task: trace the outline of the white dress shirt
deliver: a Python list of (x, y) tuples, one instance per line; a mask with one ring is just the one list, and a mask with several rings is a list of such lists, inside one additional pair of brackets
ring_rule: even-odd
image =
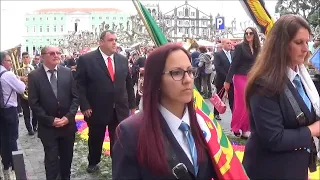
[(289, 67), (287, 69), (287, 75), (293, 86), (296, 88), (295, 82), (294, 84), (293, 81), (295, 78), (297, 74), (301, 77), (300, 72), (299, 74), (299, 69), (297, 66), (296, 70), (297, 68), (297, 72), (292, 69)]
[(192, 164), (193, 164), (193, 160), (191, 154), (191, 153), (188, 142), (186, 137), (183, 133), (179, 128), (182, 122), (183, 121), (189, 125), (190, 127), (190, 121), (188, 109), (186, 106), (184, 114), (181, 120), (180, 118), (179, 118), (173, 114), (171, 112), (161, 105), (159, 105), (159, 109), (162, 115), (166, 121), (169, 127), (175, 138), (187, 156)]
[[(13, 107), (17, 107), (17, 93), (20, 94), (21, 94), (25, 91), (25, 87), (26, 87), (25, 83), (19, 80), (15, 74), (11, 71), (9, 71), (4, 73), (3, 73), (0, 80), (1, 80), (2, 92), (3, 92), (4, 104), (8, 101), (7, 105), (5, 106), (6, 108)], [(3, 70), (4, 72), (6, 69), (4, 66), (0, 65), (0, 74)], [(10, 99), (9, 98), (10, 95)]]
[(102, 52), (100, 48), (99, 49), (99, 50), (105, 62), (107, 67), (108, 67), (108, 57), (112, 58), (111, 59), (112, 64), (114, 73), (115, 73), (115, 69), (114, 58), (114, 54), (110, 55), (112, 56), (107, 56), (106, 54)]
[[(227, 51), (223, 49), (222, 49), (225, 54), (226, 54), (227, 58), (231, 65), (232, 62), (232, 59), (230, 51), (231, 50)], [(229, 58), (230, 58), (230, 59), (229, 60)]]
[[(46, 73), (47, 77), (50, 83), (51, 73), (47, 71), (51, 70), (43, 64), (44, 69)], [(57, 72), (57, 66), (53, 69), (55, 69), (54, 74), (57, 79), (57, 74), (58, 70)]]

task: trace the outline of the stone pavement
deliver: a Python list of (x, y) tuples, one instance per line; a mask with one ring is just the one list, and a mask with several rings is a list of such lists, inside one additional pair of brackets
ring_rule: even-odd
[(36, 133), (32, 136), (29, 136), (25, 126), (23, 117), (21, 117), (19, 122), (19, 137), (18, 144), (19, 150), (23, 150), (24, 154), (24, 159), (27, 176), (28, 180), (42, 180), (46, 179), (45, 175), (44, 160), (44, 152), (42, 144)]

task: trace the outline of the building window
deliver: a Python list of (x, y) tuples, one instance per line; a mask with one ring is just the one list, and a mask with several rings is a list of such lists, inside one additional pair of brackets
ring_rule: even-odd
[(182, 33), (182, 28), (178, 28), (178, 32), (181, 33)]
[(28, 40), (25, 41), (28, 42)]
[(185, 34), (189, 34), (189, 28), (185, 28)]
[(92, 20), (96, 19), (94, 18), (96, 17), (92, 17)]
[(26, 21), (30, 20), (28, 19), (30, 18), (26, 18)]
[(33, 21), (35, 21), (35, 18), (33, 18)]
[(42, 17), (40, 17), (40, 21), (42, 21)]
[(195, 21), (193, 19), (191, 22), (191, 25), (195, 25)]
[(35, 34), (36, 30), (36, 26), (33, 26), (33, 31)]
[(49, 20), (49, 17), (47, 17), (47, 20)]
[(178, 25), (181, 25), (182, 23), (182, 21), (180, 19), (178, 22)]
[(109, 18), (110, 17), (106, 17), (107, 21)]
[(185, 10), (185, 16), (189, 16), (189, 9), (187, 7)]
[(26, 31), (28, 34), (29, 30), (28, 27), (26, 27)]
[(179, 16), (183, 16), (183, 12), (181, 11), (179, 11), (178, 14)]
[(53, 40), (56, 41), (56, 39)]
[(54, 32), (56, 32), (56, 26), (54, 26)]
[(28, 46), (26, 46), (26, 52), (28, 52)]
[(92, 25), (92, 30), (95, 31), (95, 25)]
[(63, 20), (63, 17), (61, 17), (61, 20)]
[(47, 26), (47, 32), (49, 32), (49, 26)]
[(195, 12), (191, 12), (191, 16), (195, 16)]
[(61, 32), (65, 31), (64, 30), (63, 25), (61, 25)]
[(46, 40), (49, 42), (49, 39)]
[(42, 26), (40, 26), (39, 31), (40, 32), (42, 32)]
[(56, 17), (54, 17), (54, 20), (56, 20)]
[(103, 19), (101, 18), (103, 17), (99, 17), (99, 20)]
[(120, 17), (120, 20), (123, 20), (123, 17)]
[(113, 20), (116, 20), (116, 17), (113, 17)]

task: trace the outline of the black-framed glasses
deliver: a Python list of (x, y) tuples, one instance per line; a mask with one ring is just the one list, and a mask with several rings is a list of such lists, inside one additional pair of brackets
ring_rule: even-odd
[(245, 32), (245, 35), (253, 35), (255, 33), (251, 32)]
[(180, 81), (184, 79), (185, 78), (185, 74), (188, 73), (189, 77), (193, 79), (195, 79), (197, 77), (198, 73), (198, 69), (196, 68), (191, 68), (187, 70), (184, 70), (180, 68), (172, 70), (168, 71), (162, 73), (165, 74), (170, 74), (173, 79), (173, 80), (178, 81)]

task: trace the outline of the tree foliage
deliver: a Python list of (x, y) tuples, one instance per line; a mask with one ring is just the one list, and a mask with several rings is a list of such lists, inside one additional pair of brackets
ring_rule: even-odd
[(320, 25), (319, 19), (320, 1), (318, 0), (278, 0), (275, 10), (276, 13), (280, 13), (280, 15), (289, 14), (294, 14), (299, 15), (308, 21), (311, 25), (315, 27), (319, 25)]

